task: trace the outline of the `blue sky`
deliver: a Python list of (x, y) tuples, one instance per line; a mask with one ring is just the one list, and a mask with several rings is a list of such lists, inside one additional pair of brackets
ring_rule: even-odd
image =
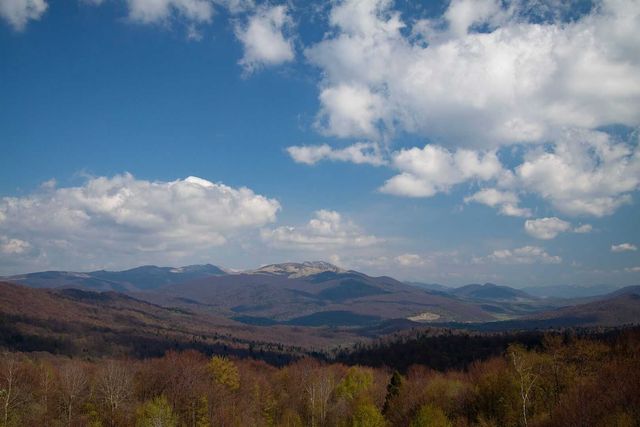
[(330, 3), (187, 0), (122, 0), (51, 2), (44, 0), (0, 0), (0, 275), (48, 269), (78, 270), (117, 269), (143, 264), (175, 265), (208, 262), (240, 270), (267, 263), (322, 259), (373, 274), (452, 285), (489, 281), (520, 286), (559, 284), (639, 284), (640, 275), (638, 190), (640, 186), (640, 51), (640, 5), (635, 1), (584, 2), (468, 0), (424, 3), (352, 0)]

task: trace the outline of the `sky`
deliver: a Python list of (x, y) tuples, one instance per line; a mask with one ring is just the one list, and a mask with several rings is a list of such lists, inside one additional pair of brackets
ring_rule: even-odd
[(325, 260), (345, 268), (407, 280), (454, 285), (490, 282), (520, 287), (565, 284), (640, 285), (640, 0), (477, 0), (423, 1), (351, 0), (328, 2), (225, 0), (0, 0), (0, 275), (49, 270), (123, 269), (146, 264), (173, 266), (210, 262), (236, 271), (284, 261)]

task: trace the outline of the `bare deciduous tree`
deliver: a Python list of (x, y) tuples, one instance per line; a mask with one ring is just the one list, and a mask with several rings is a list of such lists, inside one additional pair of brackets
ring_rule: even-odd
[(336, 382), (333, 374), (330, 369), (320, 367), (309, 373), (305, 385), (305, 391), (307, 395), (309, 408), (311, 417), (311, 426), (314, 427), (317, 425), (324, 426), (326, 422), (329, 406), (330, 399), (335, 387)]
[(533, 366), (526, 360), (524, 350), (519, 348), (518, 346), (511, 346), (509, 352), (513, 366), (517, 375), (518, 379), (521, 402), (522, 402), (522, 418), (524, 427), (528, 426), (527, 413), (527, 408), (530, 398), (532, 389), (538, 377), (538, 375), (533, 372)]
[(21, 361), (18, 355), (11, 353), (5, 353), (0, 356), (0, 403), (2, 406), (2, 426), (8, 426), (11, 420), (13, 412), (17, 410), (25, 402), (27, 398), (26, 394), (22, 388), (23, 376), (21, 370)]
[(71, 427), (75, 408), (84, 397), (88, 384), (86, 375), (82, 366), (73, 362), (69, 362), (61, 367), (60, 372), (60, 377), (59, 381), (60, 385), (62, 407), (67, 419), (67, 425)]
[(115, 426), (118, 412), (123, 405), (131, 396), (132, 382), (131, 374), (124, 364), (114, 361), (109, 361), (97, 372), (96, 393), (98, 398), (107, 411), (110, 426)]

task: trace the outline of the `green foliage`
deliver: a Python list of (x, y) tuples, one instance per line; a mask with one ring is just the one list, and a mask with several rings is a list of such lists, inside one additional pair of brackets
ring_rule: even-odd
[(355, 400), (369, 389), (373, 384), (373, 373), (369, 370), (358, 367), (351, 367), (346, 375), (338, 385), (336, 388), (336, 396), (341, 397), (349, 401)]
[(201, 396), (198, 400), (195, 413), (195, 427), (210, 427), (211, 424), (209, 419), (208, 410), (209, 405), (208, 404), (208, 400), (206, 396)]
[(136, 427), (177, 427), (178, 423), (177, 418), (167, 400), (163, 395), (143, 404), (137, 411), (136, 423)]
[(223, 356), (213, 356), (209, 362), (207, 368), (215, 383), (222, 385), (233, 391), (240, 389), (240, 378), (238, 369), (234, 362)]
[(428, 404), (421, 407), (414, 418), (411, 422), (410, 427), (452, 427), (452, 424), (441, 409), (433, 405)]
[(367, 403), (368, 404), (363, 404), (357, 407), (354, 413), (352, 423), (352, 427), (383, 427), (386, 425), (384, 417), (375, 405)]

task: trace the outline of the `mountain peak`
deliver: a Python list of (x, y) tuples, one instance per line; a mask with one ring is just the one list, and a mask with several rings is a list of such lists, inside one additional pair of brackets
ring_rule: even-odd
[(330, 263), (322, 261), (304, 261), (306, 262), (298, 263), (292, 262), (266, 265), (252, 271), (252, 273), (263, 274), (281, 275), (290, 278), (295, 278), (304, 277), (325, 272), (333, 272), (338, 273), (347, 271)]

